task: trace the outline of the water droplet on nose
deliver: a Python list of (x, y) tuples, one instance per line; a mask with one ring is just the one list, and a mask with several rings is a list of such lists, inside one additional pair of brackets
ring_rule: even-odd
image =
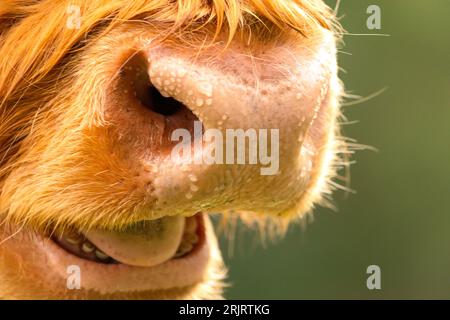
[(211, 105), (212, 103), (212, 99), (207, 99), (206, 102), (207, 105)]
[(197, 98), (196, 101), (196, 105), (199, 107), (203, 106), (204, 102), (202, 98)]
[(200, 92), (208, 97), (212, 97), (213, 92), (213, 88), (212, 84), (208, 83), (204, 82), (206, 83), (201, 83), (199, 86), (199, 90)]
[(158, 86), (161, 86), (162, 84), (161, 78), (157, 77), (154, 79), (154, 83)]
[(301, 93), (297, 93), (296, 97), (299, 101), (300, 100), (302, 96)]
[(299, 178), (304, 178), (306, 175), (306, 169), (304, 165), (301, 169), (301, 170)]
[(190, 186), (190, 190), (193, 192), (195, 192), (199, 190), (199, 187), (193, 184), (191, 185)]
[(190, 193), (188, 193), (185, 195), (187, 199), (190, 199), (194, 196)]
[(196, 176), (194, 174), (190, 174), (189, 176), (189, 180), (193, 182), (196, 182), (198, 180)]

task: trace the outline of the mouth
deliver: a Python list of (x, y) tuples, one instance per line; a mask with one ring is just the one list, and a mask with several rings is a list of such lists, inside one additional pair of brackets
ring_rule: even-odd
[(137, 267), (154, 267), (172, 259), (181, 259), (195, 252), (205, 240), (205, 235), (202, 217), (200, 213), (186, 218), (181, 216), (165, 217), (153, 220), (144, 220), (125, 226), (119, 231), (112, 231), (97, 229), (83, 232), (72, 228), (57, 236), (51, 236), (52, 240), (69, 254), (88, 261), (103, 264), (120, 264)]
[[(38, 233), (21, 232), (25, 237), (9, 242), (17, 252), (30, 255), (34, 266), (38, 265), (44, 286), (50, 286), (60, 290), (59, 294), (70, 296), (88, 295), (103, 298), (108, 296), (113, 297), (125, 294), (137, 293), (149, 296), (160, 295), (183, 297), (193, 297), (207, 287), (216, 285), (216, 279), (226, 277), (213, 227), (207, 215), (203, 213), (198, 213), (190, 217), (167, 217), (159, 219), (138, 222), (115, 231), (97, 229), (84, 232), (71, 228), (57, 235), (46, 235)], [(70, 275), (68, 271), (73, 265), (80, 269), (81, 290), (68, 290), (66, 286)]]

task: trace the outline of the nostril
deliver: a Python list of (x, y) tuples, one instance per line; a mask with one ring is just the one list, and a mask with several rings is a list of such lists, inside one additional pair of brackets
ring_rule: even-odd
[(129, 59), (122, 69), (122, 78), (131, 85), (131, 89), (140, 104), (147, 109), (164, 116), (171, 116), (184, 109), (188, 109), (180, 102), (170, 97), (163, 96), (153, 85), (148, 75), (148, 63), (142, 53), (138, 53)]
[(141, 100), (141, 104), (152, 111), (165, 116), (170, 116), (175, 114), (184, 108), (186, 108), (182, 103), (170, 97), (165, 97), (153, 86), (149, 86), (147, 90), (148, 92), (142, 96)]
[[(153, 145), (148, 147), (148, 150), (153, 149), (161, 154), (166, 154), (166, 151), (170, 151), (178, 141), (172, 140), (172, 135), (175, 130), (180, 129), (184, 129), (188, 130), (192, 137), (196, 138), (195, 132), (196, 122), (201, 122), (188, 106), (177, 100), (160, 92), (152, 82), (149, 75), (149, 63), (145, 53), (137, 52), (130, 57), (121, 65), (119, 78), (115, 83), (114, 90), (114, 94), (109, 98), (111, 102), (109, 106), (122, 111), (115, 113), (121, 122), (121, 131), (128, 129), (135, 135), (139, 132), (144, 136), (153, 141)], [(205, 131), (202, 124), (202, 132)]]

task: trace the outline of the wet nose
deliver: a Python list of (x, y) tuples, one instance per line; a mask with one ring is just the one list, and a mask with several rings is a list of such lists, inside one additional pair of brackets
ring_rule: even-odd
[(273, 47), (264, 49), (259, 55), (248, 54), (242, 47), (231, 48), (216, 56), (212, 54), (192, 55), (184, 51), (162, 46), (149, 49), (141, 53), (127, 64), (123, 73), (123, 81), (119, 87), (123, 94), (131, 99), (125, 106), (139, 104), (128, 119), (130, 123), (140, 122), (139, 128), (146, 127), (137, 134), (153, 137), (139, 146), (147, 156), (140, 157), (140, 161), (152, 168), (152, 195), (155, 200), (152, 211), (155, 216), (182, 214), (192, 214), (198, 211), (225, 211), (229, 210), (252, 211), (280, 214), (296, 206), (314, 179), (323, 157), (321, 150), (331, 138), (336, 106), (335, 99), (337, 88), (333, 38), (324, 37), (318, 46)]

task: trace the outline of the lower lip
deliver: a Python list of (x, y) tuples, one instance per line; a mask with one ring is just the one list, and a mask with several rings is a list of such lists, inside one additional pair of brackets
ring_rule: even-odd
[(38, 241), (40, 250), (47, 256), (47, 262), (50, 268), (62, 278), (66, 279), (68, 276), (68, 271), (73, 266), (79, 267), (81, 284), (83, 289), (92, 290), (105, 294), (119, 292), (157, 290), (164, 290), (189, 286), (193, 285), (199, 282), (204, 278), (204, 274), (210, 260), (210, 243), (209, 238), (214, 238), (211, 223), (206, 215), (202, 214), (198, 214), (198, 227), (199, 241), (193, 250), (187, 255), (180, 258), (175, 258), (153, 267), (137, 267), (120, 264), (103, 264), (83, 259), (69, 253), (58, 245), (52, 239), (40, 236), (42, 241)]

